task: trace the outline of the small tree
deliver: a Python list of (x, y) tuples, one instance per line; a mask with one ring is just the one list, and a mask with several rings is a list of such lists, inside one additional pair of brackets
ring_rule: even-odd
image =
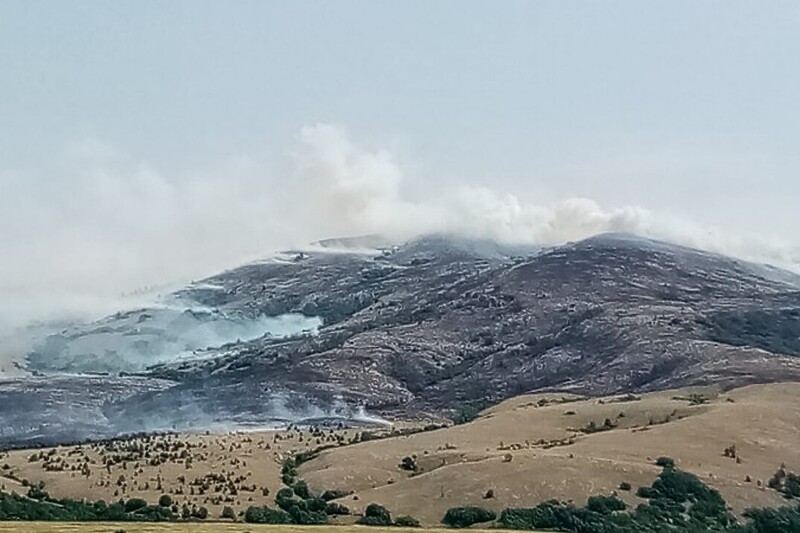
[(173, 504), (172, 498), (169, 495), (165, 494), (159, 498), (158, 503), (159, 506), (164, 508), (168, 508), (172, 506)]

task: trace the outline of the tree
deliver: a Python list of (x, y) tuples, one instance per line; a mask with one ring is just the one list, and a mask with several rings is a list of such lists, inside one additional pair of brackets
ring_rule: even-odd
[(158, 506), (166, 508), (171, 507), (173, 503), (172, 499), (169, 495), (165, 494), (160, 497), (158, 501)]

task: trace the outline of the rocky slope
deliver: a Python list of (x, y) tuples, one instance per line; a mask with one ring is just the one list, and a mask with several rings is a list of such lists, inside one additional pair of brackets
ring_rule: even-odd
[[(192, 356), (165, 362), (136, 373), (107, 379), (131, 381), (124, 394), (98, 397), (91, 408), (98, 413), (94, 435), (156, 429), (201, 429), (219, 424), (244, 425), (325, 417), (363, 418), (358, 408), (384, 416), (449, 415), (467, 406), (479, 407), (525, 392), (559, 389), (586, 394), (644, 391), (710, 383), (731, 386), (800, 378), (800, 280), (790, 273), (717, 255), (625, 235), (605, 235), (549, 249), (503, 247), (493, 243), (434, 236), (375, 250), (376, 239), (361, 239), (358, 249), (344, 249), (351, 241), (324, 242), (313, 251), (290, 253), (277, 259), (225, 272), (182, 290), (173, 297), (189, 308), (201, 308), (227, 321), (257, 323), (265, 317), (302, 316), (322, 321), (316, 330), (277, 336), (271, 334), (200, 349), (192, 342)], [(26, 427), (47, 425), (47, 431), (6, 431), (9, 440), (59, 435), (59, 421), (33, 410)], [(24, 384), (0, 384), (0, 415), (25, 408)], [(142, 332), (128, 313), (103, 323), (138, 347)], [(82, 351), (91, 351), (93, 324), (66, 334), (67, 340), (81, 338)], [(37, 351), (28, 360), (33, 370), (52, 372)], [(68, 361), (58, 366), (59, 373), (74, 371)], [(83, 364), (102, 354), (77, 357)]]

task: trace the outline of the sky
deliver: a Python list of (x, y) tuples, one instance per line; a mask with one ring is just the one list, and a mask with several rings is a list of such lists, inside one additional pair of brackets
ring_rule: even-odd
[(380, 232), (403, 238), (430, 231), (450, 231), (505, 240), (553, 244), (603, 231), (629, 231), (791, 267), (800, 263), (800, 98), (800, 3), (723, 0), (571, 2), (555, 1), (202, 1), (76, 1), (1, 0), (0, 15), (0, 322), (28, 320), (49, 313), (112, 309), (119, 295), (186, 281), (317, 238)]

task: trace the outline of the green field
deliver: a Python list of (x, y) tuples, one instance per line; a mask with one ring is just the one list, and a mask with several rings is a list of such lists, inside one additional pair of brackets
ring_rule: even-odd
[[(424, 531), (426, 533), (452, 533), (453, 529), (418, 529), (391, 527), (334, 526), (255, 525), (240, 523), (135, 523), (94, 523), (90, 522), (78, 523), (43, 522), (0, 522), (0, 532), (29, 533), (114, 533), (120, 531), (127, 533), (177, 533), (181, 532), (194, 533), (243, 533), (247, 532), (282, 533), (345, 533), (351, 531), (357, 531), (363, 533), (408, 533)], [(479, 530), (469, 529), (470, 532), (497, 533), (501, 530)]]

